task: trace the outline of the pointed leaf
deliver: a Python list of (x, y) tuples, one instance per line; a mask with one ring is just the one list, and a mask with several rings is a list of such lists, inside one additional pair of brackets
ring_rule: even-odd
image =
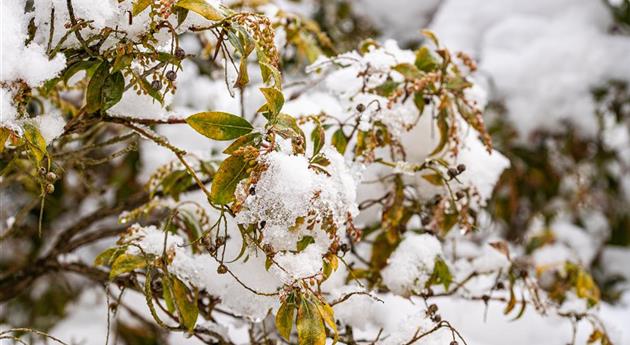
[(194, 328), (199, 312), (197, 305), (196, 294), (194, 296), (182, 281), (175, 277), (172, 277), (172, 287), (173, 297), (178, 314), (180, 317), (180, 322), (187, 330), (192, 331)]
[(239, 182), (247, 176), (247, 170), (248, 164), (241, 156), (231, 156), (223, 161), (213, 179), (211, 187), (211, 198), (213, 203), (224, 205), (234, 200), (234, 193)]
[(298, 310), (297, 320), (298, 341), (300, 345), (325, 345), (326, 339), (325, 327), (321, 316), (315, 304), (311, 301), (303, 297)]
[(209, 20), (216, 21), (223, 19), (224, 17), (217, 9), (204, 0), (181, 0), (177, 2), (176, 6), (187, 9), (196, 13), (200, 15)]
[(230, 140), (235, 139), (252, 131), (253, 127), (248, 121), (241, 117), (231, 114), (223, 112), (203, 112), (189, 116), (186, 121), (191, 127), (201, 134), (209, 138), (217, 140)]
[(145, 258), (141, 256), (124, 253), (120, 255), (114, 260), (110, 273), (109, 278), (112, 279), (124, 273), (130, 272), (136, 269), (140, 269), (146, 267), (146, 262)]
[(272, 118), (279, 114), (284, 104), (284, 97), (281, 91), (275, 88), (260, 88), (260, 90), (263, 94), (267, 102), (266, 107), (268, 111), (272, 114)]
[(288, 341), (290, 340), (290, 336), (292, 329), (293, 324), (295, 317), (295, 304), (289, 301), (285, 301), (280, 307), (276, 315), (275, 324), (279, 334)]

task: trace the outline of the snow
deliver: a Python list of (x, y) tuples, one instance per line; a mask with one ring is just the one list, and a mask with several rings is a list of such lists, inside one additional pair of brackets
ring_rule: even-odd
[(389, 258), (387, 267), (382, 270), (381, 274), (383, 279), (383, 283), (394, 293), (404, 296), (408, 296), (412, 293), (420, 293), (433, 271), (436, 258), (442, 255), (441, 243), (433, 236), (426, 234), (420, 235), (411, 235), (406, 237), (398, 246)]
[(2, 34), (0, 38), (0, 51), (2, 67), (0, 70), (0, 81), (9, 83), (21, 80), (30, 86), (34, 87), (42, 85), (41, 83), (58, 75), (61, 70), (65, 67), (65, 57), (60, 54), (52, 59), (48, 58), (44, 46), (36, 43), (25, 44), (28, 34), (27, 30), (28, 22), (28, 16), (24, 14), (25, 0), (17, 0), (15, 1), (3, 1), (1, 5), (1, 12), (2, 20), (0, 27)]
[(65, 121), (61, 115), (57, 113), (48, 113), (35, 117), (33, 120), (38, 128), (42, 136), (45, 140), (46, 144), (50, 144), (53, 140), (60, 136), (63, 132), (65, 124)]

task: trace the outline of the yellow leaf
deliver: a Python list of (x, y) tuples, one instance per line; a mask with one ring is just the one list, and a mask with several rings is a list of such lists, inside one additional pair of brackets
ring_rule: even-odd
[(290, 340), (290, 336), (292, 329), (293, 323), (295, 316), (295, 304), (288, 300), (287, 299), (280, 307), (276, 315), (275, 321), (276, 327), (280, 335), (288, 341)]
[(176, 6), (187, 9), (196, 13), (200, 15), (209, 20), (218, 21), (225, 17), (215, 8), (206, 1), (204, 0), (181, 0), (177, 2)]
[(297, 322), (298, 340), (299, 345), (325, 345), (326, 339), (325, 327), (321, 316), (316, 305), (311, 301), (303, 297), (298, 310)]
[(333, 345), (337, 342), (338, 336), (338, 332), (334, 317), (334, 312), (332, 307), (328, 304), (317, 301), (316, 305), (321, 316), (326, 325), (328, 325), (334, 332), (334, 336)]

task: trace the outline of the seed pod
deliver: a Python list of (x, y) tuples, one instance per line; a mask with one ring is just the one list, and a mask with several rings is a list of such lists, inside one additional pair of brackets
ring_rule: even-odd
[(460, 174), (464, 172), (466, 170), (466, 166), (464, 164), (461, 164), (457, 165), (457, 170)]
[(362, 112), (365, 111), (366, 108), (364, 104), (363, 103), (359, 103), (356, 107), (356, 109), (358, 112)]
[(151, 87), (156, 90), (160, 90), (162, 88), (162, 84), (161, 81), (157, 80), (155, 80), (151, 83)]
[(223, 274), (227, 273), (228, 269), (227, 268), (224, 264), (220, 264), (217, 269), (217, 273), (222, 274)]
[(455, 195), (457, 199), (458, 200), (459, 200), (465, 197), (465, 193), (462, 191), (457, 191), (455, 194)]
[(431, 317), (431, 319), (432, 321), (437, 323), (441, 321), (442, 320), (440, 315), (438, 314), (436, 314)]
[(57, 176), (56, 174), (52, 172), (48, 172), (46, 175), (46, 180), (50, 182), (54, 182), (57, 178)]
[(172, 70), (168, 70), (170, 71), (167, 71), (166, 76), (167, 79), (172, 82), (176, 80), (177, 76), (176, 72)]
[(45, 190), (47, 194), (51, 194), (54, 193), (55, 189), (54, 185), (52, 184), (47, 184), (45, 188)]
[(430, 304), (428, 308), (428, 312), (431, 314), (433, 314), (438, 311), (438, 306), (435, 304)]
[(451, 178), (455, 178), (459, 173), (457, 169), (453, 168), (449, 168), (447, 172), (448, 176)]
[(177, 48), (175, 51), (175, 54), (176, 58), (181, 59), (183, 59), (184, 58), (186, 54), (185, 50), (181, 48)]

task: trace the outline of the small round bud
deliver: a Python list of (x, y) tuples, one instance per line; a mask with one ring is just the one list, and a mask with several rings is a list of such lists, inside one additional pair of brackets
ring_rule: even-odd
[(222, 274), (223, 274), (227, 273), (228, 269), (226, 268), (228, 267), (223, 264), (220, 264), (217, 269), (217, 273)]
[(54, 185), (52, 184), (47, 184), (45, 188), (45, 190), (47, 194), (51, 194), (54, 193), (55, 189)]
[(498, 290), (503, 290), (505, 287), (504, 283), (502, 282), (498, 282), (495, 287)]
[(442, 320), (440, 315), (438, 314), (436, 314), (431, 317), (431, 319), (432, 321), (437, 323), (441, 321)]
[(175, 71), (171, 70), (169, 70), (168, 72), (167, 70), (166, 77), (170, 82), (175, 81), (177, 77), (177, 73)]
[(438, 311), (438, 306), (435, 304), (430, 304), (428, 308), (428, 312), (431, 314), (433, 314)]
[(175, 51), (175, 54), (176, 58), (181, 59), (183, 59), (184, 58), (186, 54), (185, 50), (181, 48), (177, 48)]
[(56, 174), (52, 172), (48, 172), (46, 175), (46, 180), (50, 182), (54, 182), (57, 178), (57, 176)]
[(457, 170), (460, 174), (464, 172), (466, 170), (466, 166), (463, 164), (458, 164), (457, 166)]
[(344, 253), (348, 252), (350, 249), (348, 244), (346, 243), (342, 243), (340, 247), (340, 250)]
[(162, 85), (161, 81), (157, 80), (153, 80), (155, 81), (152, 81), (151, 86), (153, 89), (158, 90), (162, 89)]
[(357, 103), (356, 109), (358, 112), (362, 112), (365, 111), (366, 108), (364, 104), (363, 103), (359, 103), (358, 105)]
[(450, 178), (454, 178), (460, 173), (456, 170), (458, 169), (453, 168), (449, 168), (447, 172), (447, 173)]

